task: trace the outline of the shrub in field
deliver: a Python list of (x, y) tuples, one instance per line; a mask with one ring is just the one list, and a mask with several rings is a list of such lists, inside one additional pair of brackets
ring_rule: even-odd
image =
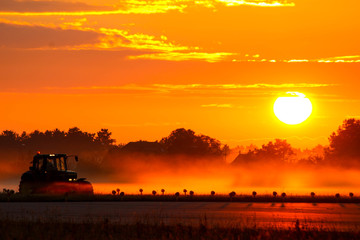
[(275, 190), (273, 193), (274, 198), (275, 197), (277, 196), (277, 192)]
[(120, 195), (122, 197), (126, 194), (123, 192), (121, 192)]
[(158, 193), (154, 190), (153, 189), (152, 193), (154, 196)]
[(350, 191), (349, 195), (352, 199), (354, 195), (352, 192), (351, 193)]
[(116, 195), (116, 191), (114, 190), (112, 190), (112, 195)]
[(310, 193), (310, 194), (313, 199), (315, 197), (315, 193), (313, 192)]
[(179, 197), (180, 193), (178, 192), (176, 192), (175, 195), (177, 197)]
[(143, 191), (144, 190), (140, 188), (139, 190), (140, 194), (141, 195), (142, 195)]
[(184, 189), (183, 191), (186, 197), (187, 191), (187, 189)]
[(280, 195), (284, 198), (286, 197), (286, 193), (284, 192)]
[(161, 189), (162, 195), (164, 195), (165, 191), (165, 189)]
[(237, 194), (233, 191), (229, 193), (230, 198), (232, 198)]
[(215, 191), (211, 191), (211, 196), (214, 196), (215, 195)]
[(254, 198), (256, 198), (254, 197), (258, 194), (257, 193), (256, 191), (253, 191), (252, 194)]
[(340, 194), (338, 193), (336, 193), (335, 196), (336, 198), (340, 198)]
[(119, 196), (120, 193), (120, 189), (118, 188), (117, 187), (116, 191)]
[(194, 191), (190, 191), (189, 193), (191, 197), (192, 196), (194, 195)]

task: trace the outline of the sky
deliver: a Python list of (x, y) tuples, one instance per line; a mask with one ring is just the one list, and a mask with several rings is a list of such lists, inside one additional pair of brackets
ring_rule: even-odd
[[(103, 128), (109, 128), (118, 143), (141, 140), (155, 141), (167, 136), (174, 129), (183, 127), (215, 138), (231, 146), (255, 144), (260, 145), (276, 138), (287, 139), (293, 146), (305, 148), (328, 144), (328, 137), (346, 118), (359, 117), (360, 35), (360, 20), (358, 16), (359, 0), (293, 0), (281, 1), (253, 0), (181, 0), (177, 1), (163, 0), (151, 1), (129, 0), (78, 0), (38, 1), (0, 0), (0, 131), (7, 129), (19, 132), (60, 128), (64, 130), (76, 126), (85, 131), (95, 132)], [(276, 118), (273, 111), (273, 105), (276, 99), (288, 91), (300, 92), (310, 99), (313, 105), (313, 113), (305, 122), (292, 126), (283, 123)]]

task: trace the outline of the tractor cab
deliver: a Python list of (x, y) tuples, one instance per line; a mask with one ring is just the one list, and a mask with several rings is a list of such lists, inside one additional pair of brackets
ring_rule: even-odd
[(74, 155), (58, 154), (42, 154), (38, 153), (33, 158), (29, 171), (22, 174), (18, 192), (26, 194), (43, 193), (61, 193), (74, 192), (80, 194), (93, 194), (93, 188), (91, 184), (83, 178), (78, 179), (75, 171), (68, 170), (68, 158), (74, 157), (76, 162), (78, 161), (78, 157)]
[(38, 154), (34, 156), (30, 170), (34, 171), (45, 172), (49, 172), (58, 171), (63, 172), (67, 171), (67, 159), (70, 157), (75, 157), (75, 160), (78, 161), (78, 157), (76, 156), (68, 156), (65, 154)]

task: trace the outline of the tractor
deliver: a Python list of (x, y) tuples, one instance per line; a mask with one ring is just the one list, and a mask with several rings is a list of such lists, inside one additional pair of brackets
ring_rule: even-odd
[(78, 162), (78, 157), (74, 155), (58, 154), (42, 154), (38, 153), (33, 158), (29, 171), (22, 174), (19, 189), (20, 194), (28, 195), (31, 194), (40, 194), (63, 195), (71, 194), (92, 195), (93, 193), (93, 188), (90, 182), (89, 182), (84, 178), (77, 178), (77, 173), (68, 169), (68, 159), (73, 157)]

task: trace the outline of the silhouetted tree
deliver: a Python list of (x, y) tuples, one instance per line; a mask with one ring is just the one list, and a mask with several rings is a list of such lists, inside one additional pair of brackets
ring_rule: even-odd
[(158, 193), (154, 190), (153, 189), (152, 193), (154, 196)]
[(178, 193), (177, 191), (175, 194), (176, 197), (179, 197), (180, 195), (179, 191)]
[(217, 140), (208, 136), (202, 135), (195, 135), (195, 132), (189, 129), (180, 128), (173, 131), (171, 133), (168, 137), (163, 138), (160, 142), (164, 147), (164, 148), (168, 153), (173, 154), (199, 155), (204, 156), (209, 155), (220, 156), (222, 153), (221, 143)]
[(112, 195), (116, 195), (116, 191), (114, 190), (112, 190)]
[(185, 188), (183, 191), (186, 197), (187, 191)]
[(273, 193), (274, 198), (275, 197), (277, 196), (277, 192), (275, 190)]
[(115, 142), (115, 140), (111, 138), (112, 133), (107, 129), (102, 129), (98, 132), (97, 133), (95, 139), (96, 142), (102, 144), (104, 146), (110, 146), (114, 144)]
[(333, 132), (329, 138), (329, 146), (325, 152), (325, 157), (327, 161), (331, 162), (331, 164), (347, 165), (351, 164), (348, 160), (355, 160), (359, 165), (360, 151), (360, 120), (352, 118), (344, 120), (343, 124), (338, 128), (337, 132)]
[(211, 191), (211, 196), (214, 196), (215, 195), (215, 191)]
[(144, 190), (140, 188), (139, 191), (142, 196), (143, 191)]
[(189, 193), (191, 197), (192, 196), (194, 195), (194, 191), (191, 190)]
[(116, 191), (119, 196), (120, 191), (119, 187), (118, 189), (117, 187)]
[(315, 193), (313, 192), (310, 193), (310, 194), (313, 199), (315, 197)]
[(237, 194), (233, 191), (229, 193), (230, 198), (232, 198)]
[(291, 157), (295, 154), (290, 144), (288, 144), (286, 140), (275, 139), (275, 142), (270, 141), (268, 144), (264, 144), (261, 148), (256, 148), (252, 150), (249, 150), (249, 152), (244, 154), (240, 152), (232, 164), (236, 165), (240, 165), (258, 162), (263, 161), (268, 163), (272, 162), (273, 163), (278, 163), (291, 162)]
[(161, 189), (162, 195), (164, 195), (165, 191), (165, 189)]
[(340, 194), (338, 193), (336, 193), (335, 196), (336, 198), (340, 198)]
[(120, 197), (124, 197), (125, 193), (123, 192), (121, 192), (120, 195)]
[(354, 195), (351, 191), (349, 194), (350, 198), (353, 198)]
[(280, 195), (284, 198), (287, 196), (285, 192), (284, 192)]
[(254, 198), (256, 197), (257, 193), (256, 191), (253, 191), (252, 194)]

